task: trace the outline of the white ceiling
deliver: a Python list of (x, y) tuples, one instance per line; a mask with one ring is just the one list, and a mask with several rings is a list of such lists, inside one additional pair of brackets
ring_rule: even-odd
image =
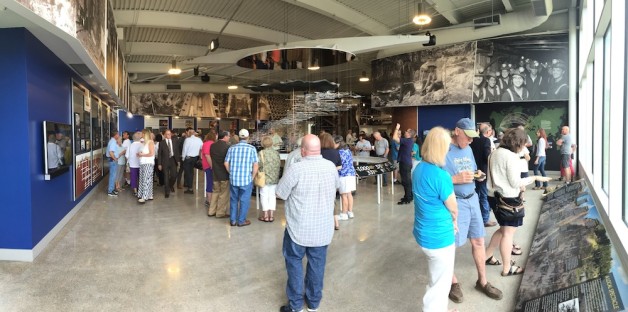
[[(437, 36), (437, 45), (522, 33), (567, 32), (567, 9), (576, 6), (577, 0), (212, 0), (111, 0), (122, 50), (132, 82), (131, 92), (164, 92), (165, 84), (180, 83), (183, 91), (196, 91), (227, 92), (226, 85), (235, 82), (241, 85), (267, 83), (289, 80), (314, 80), (327, 79), (341, 84), (341, 91), (352, 91), (366, 94), (370, 93), (371, 84), (357, 82), (363, 71), (370, 73), (370, 62), (376, 58), (423, 49), (420, 44), (396, 46), (394, 41), (377, 39), (382, 36), (414, 34), (421, 37), (428, 30)], [(364, 41), (379, 48), (362, 50), (354, 61), (313, 71), (302, 69), (277, 71), (248, 69), (236, 66), (234, 62), (225, 64), (224, 60), (246, 51), (261, 51), (300, 41), (328, 39), (325, 46), (339, 45), (345, 37), (364, 37)], [(424, 2), (433, 19), (428, 28), (420, 28), (410, 22), (420, 1)], [(501, 14), (502, 24), (474, 30), (473, 19), (492, 15)], [(179, 77), (172, 78), (166, 74), (173, 57), (184, 70)], [(203, 83), (193, 75), (193, 68), (197, 64), (202, 72), (211, 76), (211, 84)], [(220, 49), (209, 54), (208, 47), (210, 40), (220, 37)], [(542, 17), (533, 10), (533, 3), (546, 7), (551, 14)], [(0, 27), (10, 27), (10, 23), (0, 22)]]

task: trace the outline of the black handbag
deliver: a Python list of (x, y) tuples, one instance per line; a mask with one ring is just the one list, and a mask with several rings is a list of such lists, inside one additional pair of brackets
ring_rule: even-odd
[(202, 160), (201, 157), (198, 157), (197, 160), (194, 165), (194, 168), (201, 170), (203, 170)]
[[(520, 192), (518, 197), (504, 197), (498, 192), (494, 190), (494, 198), (488, 201), (490, 204), (496, 219), (506, 221), (515, 221), (524, 217), (525, 215), (525, 209), (522, 197), (522, 193)], [(489, 155), (488, 164), (488, 168), (490, 173), (491, 181), (492, 188), (495, 189), (494, 181), (490, 164), (490, 157)]]

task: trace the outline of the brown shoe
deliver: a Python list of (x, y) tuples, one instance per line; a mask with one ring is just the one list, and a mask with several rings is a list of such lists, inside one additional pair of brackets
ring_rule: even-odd
[(479, 281), (477, 281), (475, 287), (478, 290), (482, 292), (488, 296), (489, 297), (496, 300), (501, 300), (503, 296), (501, 291), (493, 286), (488, 282), (483, 286), (481, 285)]
[(225, 215), (215, 215), (216, 218), (226, 218), (229, 216)]
[(493, 221), (489, 221), (483, 224), (485, 225), (483, 226), (488, 227), (492, 227), (497, 225), (497, 222)]
[(451, 288), (449, 294), (449, 299), (456, 303), (461, 303), (463, 300), (463, 296), (460, 285), (459, 283), (452, 283)]
[(247, 220), (246, 220), (242, 223), (237, 224), (238, 228), (239, 227), (247, 226), (251, 224), (251, 221)]

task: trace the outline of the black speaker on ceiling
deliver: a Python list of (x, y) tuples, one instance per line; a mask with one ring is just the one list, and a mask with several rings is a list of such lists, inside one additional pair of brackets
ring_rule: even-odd
[(202, 82), (206, 82), (206, 83), (210, 81), (210, 77), (206, 72), (202, 77), (201, 75), (201, 80)]
[(199, 67), (197, 66), (198, 67), (194, 67), (193, 72), (194, 76), (198, 76), (199, 74)]

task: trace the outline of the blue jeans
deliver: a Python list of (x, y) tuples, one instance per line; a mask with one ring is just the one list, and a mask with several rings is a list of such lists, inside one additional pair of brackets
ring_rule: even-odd
[(482, 214), (483, 222), (486, 223), (489, 221), (491, 209), (488, 200), (488, 196), (487, 181), (486, 178), (483, 182), (475, 181), (476, 189), (475, 189), (477, 194), (478, 194), (481, 212)]
[[(230, 185), (230, 219), (231, 223), (237, 222), (238, 224), (242, 224), (245, 222), (248, 211), (249, 210), (253, 183), (243, 186), (238, 186)], [(239, 210), (238, 207), (238, 202), (239, 204)]]
[(109, 174), (108, 189), (108, 193), (112, 193), (115, 189), (116, 174), (117, 168), (117, 161), (114, 161), (110, 160), (109, 163)]
[[(290, 308), (294, 311), (300, 311), (303, 307), (304, 299), (310, 309), (318, 309), (322, 297), (323, 281), (326, 262), (327, 246), (315, 247), (306, 247), (296, 244), (291, 238), (287, 230), (284, 231), (283, 250), (288, 277), (286, 291)], [(307, 266), (305, 280), (303, 276), (302, 258), (307, 255)]]
[[(539, 156), (538, 164), (534, 165), (534, 175), (538, 175), (539, 170), (540, 172), (543, 177), (547, 177), (546, 176), (545, 170), (546, 156)], [(535, 185), (536, 187), (540, 187), (541, 185), (539, 181), (535, 181)], [(543, 187), (547, 187), (548, 186), (548, 182), (543, 182)]]

